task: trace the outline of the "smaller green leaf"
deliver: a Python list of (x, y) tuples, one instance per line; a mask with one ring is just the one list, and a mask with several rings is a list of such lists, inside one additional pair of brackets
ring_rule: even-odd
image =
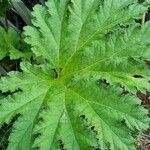
[[(20, 36), (15, 30), (16, 29), (10, 28), (9, 28), (7, 32), (6, 32), (4, 28), (0, 27), (0, 42), (1, 40), (0, 45), (0, 59), (1, 61), (4, 57), (9, 56), (10, 56), (10, 59), (18, 59), (23, 57), (25, 58), (30, 57), (30, 49), (26, 50), (26, 46), (28, 48), (27, 44), (26, 44), (21, 41), (21, 37)], [(19, 51), (22, 50), (24, 51)]]
[(0, 0), (0, 16), (3, 16), (10, 7), (10, 5), (9, 0)]
[(25, 5), (21, 0), (11, 0), (11, 2), (17, 14), (21, 16), (21, 17), (27, 25), (31, 25), (31, 16), (32, 18), (31, 12)]

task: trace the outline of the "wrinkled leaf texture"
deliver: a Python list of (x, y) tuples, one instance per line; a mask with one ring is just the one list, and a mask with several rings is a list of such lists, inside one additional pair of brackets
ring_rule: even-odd
[[(142, 26), (135, 21), (143, 16), (143, 13), (147, 11), (147, 6), (143, 3), (138, 3), (137, 0), (82, 0), (48, 0), (46, 6), (36, 5), (33, 12), (32, 26), (27, 26), (24, 28), (25, 42), (31, 45), (33, 54), (35, 55), (35, 60), (41, 60), (38, 64), (28, 61), (22, 61), (21, 66), (22, 73), (18, 71), (10, 72), (6, 77), (2, 77), (0, 81), (0, 89), (3, 93), (7, 92), (12, 93), (1, 100), (0, 115), (0, 123), (9, 123), (12, 118), (18, 114), (20, 114), (13, 127), (9, 140), (8, 150), (27, 150), (39, 148), (41, 150), (56, 150), (60, 149), (75, 150), (87, 150), (99, 148), (102, 150), (134, 150), (137, 137), (133, 135), (134, 131), (140, 133), (149, 127), (148, 111), (141, 106), (141, 101), (135, 96), (138, 89), (144, 92), (150, 89), (149, 83), (150, 73), (148, 66), (145, 65), (145, 60), (150, 60), (150, 23), (148, 22)], [(123, 89), (129, 92), (125, 95), (122, 94)]]

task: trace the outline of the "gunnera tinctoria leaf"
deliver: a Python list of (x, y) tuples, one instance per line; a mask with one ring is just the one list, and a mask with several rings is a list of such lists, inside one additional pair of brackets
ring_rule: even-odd
[[(141, 102), (136, 96), (136, 91), (143, 91), (150, 90), (149, 79), (150, 81), (150, 70), (145, 64), (145, 60), (150, 60), (150, 23), (148, 22), (141, 26), (136, 20), (140, 19), (147, 10), (145, 3), (140, 3), (136, 0), (48, 0), (45, 6), (35, 5), (33, 12), (32, 26), (27, 26), (24, 28), (25, 42), (30, 45), (34, 57), (34, 61), (25, 60), (21, 62), (21, 71), (10, 72), (6, 77), (2, 77), (0, 81), (0, 90), (4, 93), (9, 92), (8, 96), (1, 100), (0, 113), (0, 120), (1, 124), (10, 122), (13, 117), (19, 114), (19, 117), (14, 124), (9, 140), (8, 150), (29, 150), (33, 149), (48, 150), (56, 150), (60, 149), (75, 150), (83, 150), (98, 149), (105, 150), (109, 149), (114, 150), (134, 150), (136, 141), (138, 137), (133, 135), (134, 131), (140, 133), (149, 127), (148, 111), (141, 106)], [(122, 94), (124, 88), (129, 94)]]

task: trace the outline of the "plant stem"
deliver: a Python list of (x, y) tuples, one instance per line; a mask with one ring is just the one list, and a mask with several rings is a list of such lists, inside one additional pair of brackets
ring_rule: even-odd
[(141, 24), (144, 25), (145, 23), (145, 19), (146, 13), (144, 13), (142, 19)]
[(5, 26), (6, 32), (8, 29), (8, 23), (7, 14), (5, 14)]
[(60, 69), (58, 68), (56, 69), (54, 69), (56, 75), (55, 78), (57, 81), (60, 77)]

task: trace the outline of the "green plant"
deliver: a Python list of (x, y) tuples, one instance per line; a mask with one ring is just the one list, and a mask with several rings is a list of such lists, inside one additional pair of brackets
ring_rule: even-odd
[(25, 5), (21, 0), (11, 0), (11, 3), (14, 8), (14, 10), (19, 16), (20, 14), (20, 16), (24, 21), (27, 25), (31, 25), (31, 21), (32, 15), (31, 17), (31, 12)]
[(0, 16), (4, 16), (3, 15), (5, 16), (6, 11), (10, 8), (10, 5), (9, 0), (0, 0), (0, 9), (1, 7), (0, 12)]
[(12, 59), (17, 59), (19, 58), (24, 54), (19, 51), (20, 47), (20, 40), (21, 40), (19, 36), (16, 31), (12, 28), (9, 28), (7, 32), (3, 29), (5, 28), (0, 27), (0, 42), (1, 40), (0, 45), (0, 60), (9, 55), (11, 58)]
[(23, 41), (21, 37), (23, 36), (18, 33), (17, 32), (14, 28), (10, 27), (8, 28), (7, 33), (4, 28), (0, 27), (0, 42), (1, 40), (0, 45), (0, 59), (1, 61), (4, 57), (9, 56), (11, 60), (16, 59), (23, 58), (27, 59), (28, 57), (28, 60), (31, 56), (30, 50), (28, 49), (29, 47), (29, 45), (28, 45)]
[[(34, 58), (32, 62), (23, 60), (21, 64), (21, 72), (17, 71), (11, 72), (6, 77), (2, 77), (0, 81), (0, 89), (4, 93), (9, 93), (7, 97), (1, 100), (0, 115), (0, 124), (7, 123), (17, 114), (21, 115), (16, 121), (9, 139), (8, 150), (27, 150), (39, 148), (41, 150), (55, 150), (59, 149), (76, 150), (86, 150), (100, 148), (103, 150), (110, 148), (112, 150), (131, 150), (135, 149), (135, 142), (138, 137), (134, 134), (135, 130), (140, 133), (149, 127), (148, 111), (141, 106), (141, 102), (135, 95), (137, 90), (145, 91), (150, 89), (149, 83), (150, 73), (148, 66), (146, 66), (145, 61), (150, 59), (150, 22), (146, 23), (142, 26), (133, 20), (138, 19), (146, 12), (147, 8), (144, 3), (139, 3), (135, 0), (103, 0), (49, 0), (45, 7), (38, 5), (34, 7), (32, 25), (24, 28), (25, 41), (31, 45)], [(128, 91), (128, 94), (124, 94), (123, 89)]]

